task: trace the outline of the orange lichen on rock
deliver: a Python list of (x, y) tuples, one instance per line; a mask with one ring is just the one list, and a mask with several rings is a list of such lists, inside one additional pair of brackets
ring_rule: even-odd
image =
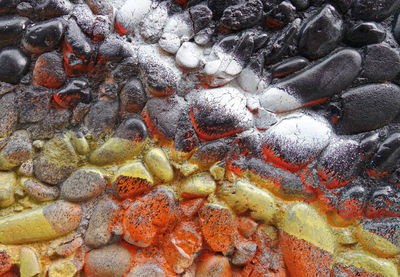
[(9, 256), (5, 250), (1, 250), (0, 253), (0, 274), (3, 274), (9, 271), (13, 265), (11, 261), (11, 257)]

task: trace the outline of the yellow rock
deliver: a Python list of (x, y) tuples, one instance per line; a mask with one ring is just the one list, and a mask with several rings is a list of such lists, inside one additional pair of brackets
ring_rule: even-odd
[(153, 148), (145, 154), (144, 161), (150, 172), (164, 183), (172, 181), (174, 177), (174, 173), (172, 168), (167, 157), (162, 149), (158, 148)]
[(211, 166), (209, 170), (211, 174), (214, 178), (216, 180), (223, 180), (223, 179), (225, 175), (225, 167), (224, 163), (218, 162)]
[(382, 276), (389, 277), (398, 277), (398, 273), (396, 267), (389, 261), (384, 259), (376, 258), (366, 254), (359, 252), (353, 251), (349, 251), (340, 254), (336, 259), (335, 262), (349, 266), (355, 266), (353, 267), (361, 268), (368, 272), (375, 273)]
[(214, 192), (216, 188), (216, 184), (214, 180), (210, 174), (206, 172), (201, 173), (197, 174), (185, 179), (182, 183), (180, 187), (180, 190), (182, 197), (187, 198), (205, 197)]
[(20, 252), (20, 271), (21, 277), (32, 277), (41, 272), (41, 266), (38, 260), (36, 253), (32, 248), (28, 247), (21, 247)]
[(121, 163), (138, 155), (143, 149), (145, 145), (147, 140), (140, 142), (136, 142), (121, 138), (113, 137), (108, 140), (101, 146), (93, 152), (91, 154), (89, 157), (89, 161), (93, 164), (99, 165), (103, 165), (115, 163)]
[(328, 252), (333, 254), (335, 249), (336, 244), (331, 228), (324, 219), (320, 216), (316, 210), (309, 205), (304, 203), (300, 203), (293, 206), (289, 211), (284, 221), (283, 230), (287, 233), (294, 236), (299, 239), (302, 239)]
[(52, 239), (62, 236), (76, 229), (81, 219), (81, 210), (80, 205), (60, 200), (46, 206), (5, 217), (0, 219), (0, 243), (7, 244), (17, 244), (33, 242)]
[(225, 182), (218, 188), (217, 195), (223, 200), (232, 208), (239, 213), (244, 213), (245, 211), (250, 210), (250, 214), (254, 219), (261, 220), (267, 222), (272, 221), (276, 212), (276, 207), (274, 199), (270, 193), (255, 186), (247, 181), (243, 179), (244, 180), (239, 180), (234, 183)]
[(63, 259), (54, 262), (50, 265), (49, 269), (48, 274), (49, 277), (73, 277), (77, 274), (78, 270), (74, 264), (72, 260), (67, 259)]
[(0, 207), (3, 208), (7, 207), (11, 205), (15, 202), (14, 194), (16, 189), (17, 182), (17, 178), (15, 173), (13, 172), (1, 172), (0, 170)]
[(152, 176), (148, 171), (144, 165), (140, 160), (135, 160), (124, 164), (118, 170), (114, 177), (113, 181), (114, 183), (116, 179), (121, 176), (132, 177), (140, 178), (145, 180), (151, 183), (155, 183)]
[(77, 153), (81, 155), (86, 155), (89, 151), (89, 145), (86, 139), (83, 135), (80, 134), (78, 135), (74, 133), (72, 133), (70, 139)]
[(349, 245), (356, 244), (357, 242), (354, 232), (353, 228), (349, 227), (350, 228), (335, 228), (333, 231), (334, 234), (337, 242), (343, 245)]
[(393, 257), (400, 254), (400, 248), (393, 244), (389, 241), (379, 236), (368, 231), (363, 229), (361, 225), (359, 225), (355, 233), (357, 239), (363, 248), (379, 256), (384, 258)]

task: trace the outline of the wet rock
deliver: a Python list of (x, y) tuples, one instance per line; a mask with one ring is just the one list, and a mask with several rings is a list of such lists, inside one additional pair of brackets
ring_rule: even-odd
[(75, 5), (73, 10), (71, 13), (72, 17), (73, 17), (80, 28), (84, 33), (90, 36), (94, 35), (93, 34), (93, 29), (96, 18), (95, 17), (88, 5), (84, 4), (79, 4)]
[(377, 218), (375, 219), (390, 217), (398, 217), (400, 214), (400, 206), (399, 202), (400, 196), (400, 192), (397, 187), (394, 187), (388, 184), (380, 184), (382, 185), (375, 187), (369, 198), (369, 201), (366, 206), (364, 213), (365, 217), (370, 218)]
[(400, 133), (394, 133), (387, 137), (379, 146), (375, 153), (370, 160), (367, 165), (367, 170), (370, 175), (375, 177), (384, 176), (396, 170), (397, 165), (400, 153)]
[(302, 69), (308, 65), (308, 60), (302, 57), (295, 57), (286, 60), (281, 63), (280, 63), (272, 68), (272, 73), (274, 77), (284, 77)]
[(13, 133), (13, 135), (7, 143), (5, 147), (1, 150), (0, 155), (0, 170), (11, 170), (20, 165), (25, 161), (31, 158), (32, 154), (32, 146), (30, 140), (29, 134), (24, 130), (20, 130)]
[(147, 167), (154, 176), (164, 183), (170, 182), (172, 181), (174, 177), (174, 173), (172, 168), (167, 157), (162, 149), (158, 148), (152, 148), (151, 150), (146, 153), (144, 157), (144, 161)]
[(160, 38), (162, 34), (163, 30), (165, 24), (168, 19), (168, 10), (167, 5), (160, 3), (156, 8), (151, 10), (144, 18), (140, 24), (140, 33), (143, 38), (147, 41), (151, 43), (157, 42)]
[(75, 54), (88, 58), (93, 54), (94, 50), (94, 46), (91, 42), (89, 38), (83, 33), (74, 19), (69, 19), (68, 22), (68, 26), (67, 30), (65, 34), (65, 40), (66, 42)]
[(19, 254), (20, 260), (20, 272), (21, 276), (28, 276), (26, 277), (34, 276), (40, 273), (41, 271), (41, 267), (38, 256), (35, 250), (29, 247), (21, 247)]
[(334, 7), (330, 5), (326, 5), (317, 15), (313, 16), (307, 24), (303, 28), (299, 42), (299, 51), (303, 54), (313, 59), (322, 57), (326, 55), (336, 47), (342, 36), (343, 24), (341, 17), (337, 12)]
[(178, 225), (172, 233), (168, 235), (162, 247), (166, 259), (172, 266), (175, 272), (179, 274), (184, 272), (184, 270), (190, 266), (195, 258), (197, 254), (202, 248), (202, 239), (201, 235), (197, 230), (197, 228), (195, 224), (191, 222), (183, 222)]
[(221, 22), (223, 26), (229, 29), (236, 30), (240, 30), (251, 27), (258, 23), (261, 17), (262, 13), (261, 13), (263, 6), (262, 2), (259, 0), (251, 0), (240, 4), (228, 7), (225, 9), (221, 18)]
[(200, 174), (193, 175), (183, 181), (180, 187), (181, 195), (182, 197), (187, 198), (207, 197), (210, 194), (214, 192), (216, 188), (216, 184), (211, 175), (207, 173), (198, 173)]
[(24, 48), (33, 53), (38, 54), (45, 52), (50, 51), (57, 47), (62, 39), (64, 32), (64, 25), (61, 19), (54, 19), (29, 25), (22, 39), (22, 44)]
[(147, 101), (147, 97), (145, 91), (141, 82), (138, 78), (134, 77), (127, 81), (127, 82), (124, 86), (120, 92), (121, 111), (131, 113), (140, 113), (144, 107)]
[(197, 33), (201, 30), (209, 26), (211, 22), (213, 13), (212, 12), (206, 5), (200, 5), (202, 4), (191, 7), (189, 10), (189, 12), (193, 21), (193, 24), (194, 32)]
[(200, 209), (199, 214), (200, 223), (202, 232), (205, 240), (212, 250), (218, 252), (226, 252), (230, 250), (233, 245), (233, 238), (235, 234), (235, 225), (233, 216), (230, 210), (222, 206), (215, 204), (206, 204)]
[(129, 1), (126, 1), (124, 5), (117, 11), (116, 16), (116, 30), (120, 35), (124, 35), (130, 33), (134, 33), (136, 29), (141, 21), (150, 11), (152, 2), (149, 0), (145, 0), (140, 2), (140, 4)]
[(342, 95), (343, 115), (339, 122), (340, 126), (345, 133), (357, 133), (377, 129), (387, 124), (395, 118), (399, 111), (398, 106), (400, 102), (400, 91), (399, 87), (393, 84), (388, 83), (384, 84), (373, 84), (361, 86), (349, 90)]
[(287, 25), (288, 23), (293, 22), (296, 17), (297, 17), (296, 12), (296, 8), (288, 1), (283, 1), (278, 5), (274, 6), (270, 11), (268, 11), (266, 19), (266, 24), (269, 28), (274, 29), (280, 29)]
[(25, 178), (21, 180), (21, 182), (25, 191), (28, 195), (34, 199), (42, 202), (47, 201), (52, 201), (57, 199), (59, 195), (59, 191), (58, 187), (46, 185), (39, 181), (31, 178)]
[(184, 42), (179, 49), (176, 54), (175, 58), (178, 65), (186, 69), (195, 69), (201, 66), (203, 57), (203, 52), (202, 48), (201, 48), (194, 43), (190, 42)]
[(199, 261), (196, 265), (196, 274), (195, 276), (201, 277), (222, 276), (231, 277), (232, 275), (232, 271), (229, 262), (228, 258), (225, 257), (221, 255), (214, 255), (206, 254), (199, 257)]
[(14, 194), (16, 189), (17, 181), (17, 177), (15, 173), (13, 172), (8, 171), (6, 172), (0, 172), (0, 206), (1, 208), (5, 208), (11, 206), (15, 201)]
[(25, 211), (24, 212), (5, 217), (0, 220), (0, 242), (4, 244), (20, 244), (53, 239), (67, 234), (76, 229), (81, 219), (81, 208), (78, 204), (74, 204), (63, 201), (57, 201), (47, 206)]
[(154, 184), (153, 178), (144, 165), (140, 160), (136, 160), (124, 164), (122, 167), (120, 167), (115, 175), (112, 186), (115, 196), (123, 199), (128, 198), (132, 198), (136, 196), (141, 194), (146, 193), (151, 189)]
[(220, 138), (227, 137), (242, 132), (250, 127), (253, 122), (252, 116), (246, 107), (246, 99), (236, 88), (216, 88), (218, 89), (196, 91), (192, 92), (193, 98), (191, 108), (191, 121), (199, 137), (205, 140), (214, 140)]
[(60, 183), (66, 179), (76, 168), (78, 163), (78, 158), (76, 154), (72, 144), (66, 136), (56, 136), (45, 144), (43, 149), (39, 156), (34, 159), (34, 173), (37, 178), (42, 181), (46, 183), (54, 185)]
[(336, 276), (334, 277), (345, 276), (384, 276), (397, 277), (398, 273), (395, 266), (389, 261), (382, 259), (376, 258), (372, 256), (365, 254), (361, 252), (353, 251), (348, 251), (342, 253), (336, 258), (332, 267), (332, 272), (330, 276)]
[(330, 264), (333, 258), (333, 254), (335, 250), (335, 241), (330, 227), (324, 219), (312, 208), (306, 204), (301, 203), (293, 206), (287, 215), (285, 221), (283, 228), (283, 235), (280, 241), (285, 262), (291, 275), (298, 276), (308, 276), (312, 275), (319, 276), (329, 276), (330, 270)]
[(372, 81), (385, 81), (393, 79), (400, 71), (400, 55), (396, 50), (391, 48), (386, 45), (382, 44), (377, 44), (375, 45), (370, 45), (366, 47), (364, 62), (363, 67), (363, 75)]
[(19, 4), (20, 0), (1, 0), (0, 3), (0, 14), (10, 14), (10, 13), (15, 11), (16, 6)]
[(354, 0), (330, 0), (331, 3), (335, 5), (342, 14), (346, 14), (346, 13), (351, 7), (354, 2)]
[(309, 7), (310, 3), (309, 2), (311, 1), (307, 0), (291, 0), (291, 2), (296, 8), (296, 10), (303, 10)]
[(101, 247), (109, 243), (112, 235), (109, 229), (113, 219), (117, 212), (119, 207), (109, 196), (106, 196), (97, 202), (96, 206), (90, 219), (88, 228), (85, 233), (85, 244), (91, 247), (96, 248)]
[(2, 48), (8, 46), (17, 46), (22, 35), (22, 33), (25, 29), (29, 21), (29, 19), (25, 17), (15, 16), (11, 16), (8, 15), (4, 16), (0, 16), (0, 48)]
[(132, 118), (123, 122), (118, 128), (114, 136), (107, 141), (90, 155), (89, 161), (94, 164), (101, 165), (125, 161), (123, 160), (131, 159), (139, 154), (143, 149), (147, 142), (148, 134), (148, 129), (144, 122), (139, 118)]
[(58, 88), (62, 86), (66, 80), (66, 76), (63, 65), (63, 61), (62, 56), (53, 51), (49, 53), (45, 53), (39, 56), (35, 64), (33, 72), (33, 84), (42, 86), (50, 88)]
[(127, 242), (140, 247), (148, 247), (153, 243), (157, 235), (165, 231), (169, 228), (173, 228), (177, 219), (177, 212), (178, 207), (173, 193), (164, 187), (158, 187), (157, 189), (139, 198), (128, 208), (122, 221), (123, 226), (125, 231), (124, 238)]
[(25, 73), (29, 66), (29, 59), (23, 54), (21, 50), (13, 48), (8, 48), (10, 49), (5, 49), (0, 51), (0, 64), (4, 65), (0, 67), (0, 80), (1, 81), (13, 84), (18, 84), (21, 79)]
[(116, 121), (118, 109), (118, 101), (112, 102), (104, 101), (100, 100), (93, 105), (90, 109), (89, 113), (85, 117), (84, 123), (91, 133), (96, 137), (100, 136), (106, 132), (111, 130), (114, 126)]
[(89, 199), (93, 198), (97, 196), (105, 190), (106, 184), (101, 171), (93, 168), (88, 168), (84, 169), (80, 169), (76, 171), (61, 184), (60, 189), (60, 197), (63, 199), (74, 202), (85, 201)]
[(91, 98), (87, 82), (83, 80), (76, 79), (73, 80), (60, 90), (52, 96), (52, 105), (64, 109), (72, 109), (76, 107), (81, 101), (81, 103), (90, 104)]
[(386, 37), (386, 33), (384, 29), (373, 22), (365, 22), (363, 23), (355, 24), (347, 31), (345, 37), (346, 41), (349, 45), (359, 47), (371, 44), (381, 43)]
[(351, 84), (361, 70), (362, 59), (359, 53), (354, 50), (347, 49), (337, 52), (320, 63), (298, 74), (267, 89), (260, 95), (260, 104), (267, 110), (280, 113), (290, 111), (305, 106), (314, 105), (323, 102), (328, 98), (340, 92)]
[(16, 97), (15, 93), (8, 93), (0, 98), (0, 137), (2, 137), (11, 132), (15, 130), (18, 122), (18, 114), (16, 102)]
[(18, 14), (39, 20), (43, 20), (51, 18), (68, 14), (72, 10), (73, 6), (69, 0), (41, 0), (37, 1), (21, 2), (17, 7)]
[[(316, 158), (323, 149), (328, 145), (332, 132), (329, 126), (323, 120), (306, 115), (302, 115), (286, 118), (270, 128), (264, 136), (263, 149), (262, 150), (267, 162), (272, 162), (276, 166), (293, 172), (297, 171)], [(291, 136), (294, 132), (296, 136)]]
[(102, 248), (93, 250), (88, 253), (86, 257), (86, 262), (84, 266), (84, 271), (87, 276), (110, 277), (122, 277), (128, 270), (130, 265), (131, 259), (131, 255), (129, 251), (124, 247), (117, 244), (113, 244)]
[(377, 21), (381, 21), (385, 19), (395, 12), (399, 6), (400, 2), (393, 0), (383, 0), (379, 1), (369, 0), (357, 0), (352, 7), (351, 14), (354, 18), (358, 19), (367, 20)]
[(199, 166), (200, 168), (207, 169), (211, 166), (217, 162), (225, 160), (227, 156), (229, 149), (229, 139), (219, 139), (202, 145), (194, 152), (189, 161)]

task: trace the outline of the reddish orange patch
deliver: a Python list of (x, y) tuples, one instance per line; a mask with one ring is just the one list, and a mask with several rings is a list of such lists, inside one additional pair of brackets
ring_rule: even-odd
[(151, 187), (152, 187), (152, 183), (144, 179), (136, 177), (126, 176), (118, 176), (116, 180), (114, 182), (114, 187), (117, 194), (120, 198), (131, 198), (140, 194), (146, 193), (146, 192), (150, 191)]

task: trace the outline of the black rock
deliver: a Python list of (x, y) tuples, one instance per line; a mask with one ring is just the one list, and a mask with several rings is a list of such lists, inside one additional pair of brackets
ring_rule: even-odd
[(67, 110), (54, 109), (50, 109), (50, 110), (46, 117), (41, 121), (30, 125), (27, 129), (30, 133), (33, 140), (40, 139), (48, 139), (53, 138), (55, 134), (60, 132), (60, 131), (65, 129), (65, 127), (69, 124), (69, 120), (71, 116), (71, 111)]
[(85, 125), (94, 136), (96, 139), (102, 135), (106, 132), (110, 131), (114, 126), (116, 122), (117, 118), (118, 106), (118, 101), (112, 102), (102, 101), (100, 100), (91, 107), (89, 112), (86, 116), (84, 122)]
[(388, 83), (383, 84), (376, 84), (366, 85), (354, 88), (346, 92), (342, 96), (342, 101), (343, 107), (342, 109), (343, 115), (339, 122), (339, 127), (346, 133), (352, 134), (362, 132), (373, 130), (384, 126), (393, 120), (400, 111), (400, 88), (394, 84)]
[(387, 218), (383, 219), (363, 219), (361, 222), (363, 229), (368, 231), (382, 238), (383, 239), (387, 240), (396, 246), (400, 248), (400, 219), (396, 218)]
[(10, 14), (16, 11), (15, 10), (15, 9), (21, 0), (0, 0), (0, 14)]
[(393, 34), (395, 38), (398, 41), (396, 42), (400, 42), (400, 13), (399, 16), (398, 15), (394, 25), (393, 30)]
[[(199, 140), (195, 131), (191, 125), (183, 123), (178, 125), (177, 132), (174, 139), (174, 148), (177, 150), (185, 153), (189, 153), (199, 146)], [(181, 126), (181, 125), (185, 125), (185, 128)], [(188, 123), (190, 122), (189, 120)]]
[(278, 77), (279, 78), (284, 77), (293, 73), (300, 70), (308, 65), (308, 61), (306, 58), (300, 57), (294, 57), (286, 60), (272, 67), (271, 70), (274, 77)]
[(193, 22), (193, 28), (195, 33), (196, 33), (205, 28), (209, 26), (211, 22), (213, 13), (212, 12), (206, 5), (197, 5), (195, 6), (190, 8), (189, 11), (191, 18)]
[(377, 188), (372, 193), (369, 199), (369, 201), (364, 211), (364, 215), (368, 218), (375, 218), (398, 217), (400, 216), (400, 193), (397, 188), (389, 185), (385, 185)]
[(386, 35), (386, 31), (373, 22), (363, 22), (365, 23), (360, 23), (353, 26), (347, 31), (345, 38), (347, 43), (352, 46), (359, 47), (371, 44), (380, 43), (385, 39)]
[(0, 53), (0, 81), (16, 84), (20, 81), (23, 76), (28, 68), (30, 63), (28, 58), (23, 54), (21, 50), (13, 48), (9, 49), (3, 49)]
[(87, 82), (82, 80), (77, 80), (73, 80), (69, 83), (63, 88), (55, 94), (53, 95), (52, 100), (52, 105), (64, 109), (72, 109), (76, 107), (80, 103), (90, 104), (91, 98)]
[(367, 136), (361, 140), (360, 145), (360, 149), (362, 152), (365, 158), (368, 159), (370, 158), (372, 154), (374, 154), (378, 147), (378, 145), (380, 141), (380, 137), (379, 133), (374, 133), (371, 135)]
[(312, 17), (305, 25), (301, 32), (301, 36), (299, 42), (299, 52), (313, 59), (325, 56), (335, 48), (341, 39), (343, 28), (343, 23), (341, 17), (332, 5), (326, 5), (318, 14)]
[(59, 88), (65, 83), (66, 79), (66, 75), (64, 70), (63, 61), (62, 55), (54, 51), (53, 52), (49, 52), (41, 54), (37, 60), (34, 67), (33, 72), (33, 76), (32, 78), (33, 84), (38, 85), (44, 86), (50, 88)]
[(117, 129), (115, 134), (114, 136), (119, 138), (126, 139), (132, 141), (140, 142), (143, 141), (148, 137), (149, 133), (146, 125), (140, 116), (133, 116), (123, 121)]
[(0, 16), (0, 48), (2, 48), (6, 46), (15, 46), (19, 43), (19, 39), (21, 38), (22, 33), (25, 29), (29, 21), (29, 19), (25, 17), (15, 16)]
[(216, 163), (225, 160), (228, 153), (229, 147), (229, 141), (226, 139), (221, 139), (206, 143), (199, 147), (196, 151), (192, 156), (190, 160), (197, 164), (202, 168), (206, 168)]
[(123, 57), (123, 51), (124, 43), (122, 39), (118, 36), (112, 36), (112, 35), (108, 37), (100, 44), (99, 51), (99, 55), (107, 59), (108, 60), (116, 61), (120, 61)]
[(232, 52), (237, 61), (244, 67), (249, 63), (251, 55), (252, 55), (254, 47), (254, 44), (253, 33), (246, 33), (244, 34), (243, 34), (235, 48), (236, 49)]
[(231, 6), (225, 9), (222, 16), (221, 21), (224, 27), (234, 30), (240, 30), (254, 26), (258, 23), (262, 16), (262, 12), (263, 6), (262, 2), (259, 0), (248, 0), (241, 4)]
[(66, 41), (68, 44), (72, 49), (75, 54), (89, 58), (94, 52), (94, 46), (91, 42), (89, 38), (83, 33), (77, 24), (75, 20), (71, 19), (68, 22), (68, 28), (65, 37)]
[(213, 11), (213, 18), (215, 19), (219, 19), (222, 15), (225, 9), (230, 6), (240, 3), (240, 0), (208, 0), (207, 3), (208, 7)]
[(19, 100), (19, 123), (31, 123), (38, 122), (44, 119), (48, 113), (50, 108), (50, 96), (48, 91), (40, 88), (33, 89), (27, 89)]
[(53, 50), (60, 42), (63, 36), (64, 32), (64, 25), (61, 19), (55, 19), (47, 21), (41, 22), (29, 25), (23, 37), (22, 42), (23, 47), (29, 51), (37, 54)]
[(120, 92), (121, 112), (126, 113), (140, 113), (145, 105), (147, 101), (147, 97), (141, 81), (135, 77), (127, 81), (127, 82)]
[(353, 17), (357, 19), (377, 21), (381, 21), (385, 19), (391, 15), (397, 10), (400, 5), (400, 2), (397, 0), (357, 0), (354, 4), (352, 8), (352, 12), (351, 13)]
[(296, 9), (300, 11), (305, 9), (309, 7), (310, 3), (309, 4), (309, 0), (291, 0), (291, 2), (296, 8)]
[(18, 4), (17, 9), (18, 14), (31, 18), (39, 20), (44, 20), (60, 16), (69, 14), (73, 8), (73, 4), (68, 0), (36, 0), (32, 1), (21, 2)]
[(376, 153), (369, 162), (368, 167), (370, 170), (374, 170), (377, 173), (385, 173), (383, 172), (389, 173), (393, 172), (399, 164), (400, 158), (400, 133), (394, 133), (387, 138), (379, 147)]
[(363, 75), (372, 81), (385, 81), (390, 80), (395, 78), (400, 71), (400, 56), (397, 49), (393, 49), (383, 44), (378, 44), (372, 45), (366, 47), (363, 69)]
[(93, 13), (101, 15), (112, 16), (113, 12), (113, 8), (112, 3), (107, 0), (86, 0), (87, 5), (90, 7), (93, 12)]
[(351, 6), (353, 4), (354, 0), (330, 0), (330, 2), (338, 8), (338, 10), (344, 14), (346, 13)]
[(267, 15), (266, 20), (266, 25), (272, 29), (281, 29), (296, 18), (296, 9), (291, 3), (287, 1), (283, 1), (283, 2), (273, 8), (272, 9)]
[(90, 36), (92, 35), (93, 31), (94, 24), (96, 19), (90, 8), (85, 4), (77, 4), (79, 5), (75, 5), (73, 11), (72, 9), (71, 15), (75, 20), (80, 28), (83, 32)]
[(351, 220), (360, 216), (361, 216), (366, 204), (368, 198), (368, 194), (369, 190), (361, 183), (356, 180), (340, 190), (338, 199), (337, 204), (337, 209), (339, 216), (347, 220)]

